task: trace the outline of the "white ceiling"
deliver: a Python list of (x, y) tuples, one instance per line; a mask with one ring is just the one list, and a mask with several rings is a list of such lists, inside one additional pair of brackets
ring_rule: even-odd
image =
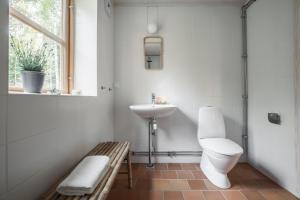
[(144, 4), (151, 3), (149, 4), (158, 3), (164, 3), (162, 4), (168, 3), (174, 4), (172, 3), (199, 3), (203, 2), (208, 3), (208, 2), (217, 3), (243, 3), (247, 1), (248, 0), (114, 0), (114, 3), (117, 4), (127, 4), (125, 3), (134, 4)]

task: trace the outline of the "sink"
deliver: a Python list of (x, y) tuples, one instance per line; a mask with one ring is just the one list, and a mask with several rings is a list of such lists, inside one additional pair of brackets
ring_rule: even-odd
[(175, 112), (177, 108), (177, 106), (169, 104), (143, 104), (141, 105), (133, 105), (129, 106), (130, 110), (131, 110), (141, 117), (144, 118), (149, 119), (153, 118), (158, 119), (156, 118), (161, 118), (169, 116)]
[[(148, 135), (149, 133), (148, 142), (148, 157), (149, 161), (147, 165), (147, 167), (151, 168), (154, 166), (152, 162), (152, 158), (151, 140), (152, 142), (152, 147), (153, 145), (152, 135), (156, 135), (156, 133), (158, 130), (156, 119), (166, 117), (171, 115), (176, 111), (177, 107), (177, 106), (169, 104), (142, 104), (140, 105), (133, 105), (129, 106), (130, 110), (137, 114), (139, 116), (149, 121), (148, 126)], [(153, 101), (155, 97), (152, 93), (152, 99)]]

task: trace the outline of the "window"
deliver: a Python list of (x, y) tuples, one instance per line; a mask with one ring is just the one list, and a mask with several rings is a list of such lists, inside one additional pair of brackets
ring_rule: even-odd
[[(73, 0), (10, 0), (10, 15), (9, 30), (11, 38), (15, 38), (26, 42), (30, 41), (33, 47), (37, 48), (46, 43), (51, 52), (48, 57), (45, 69), (45, 78), (43, 91), (47, 91), (56, 89), (62, 91), (62, 93), (70, 93), (73, 87), (73, 51), (74, 53), (73, 42), (74, 35), (73, 31), (74, 27), (73, 4)], [(18, 66), (17, 60), (14, 51), (10, 47), (9, 56), (9, 91), (22, 91), (21, 69)]]

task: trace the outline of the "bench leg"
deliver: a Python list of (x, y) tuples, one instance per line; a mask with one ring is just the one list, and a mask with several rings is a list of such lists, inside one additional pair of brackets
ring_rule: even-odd
[(128, 151), (127, 158), (127, 162), (128, 176), (128, 183), (130, 190), (133, 186), (132, 181), (132, 173), (131, 158), (131, 153), (132, 152)]

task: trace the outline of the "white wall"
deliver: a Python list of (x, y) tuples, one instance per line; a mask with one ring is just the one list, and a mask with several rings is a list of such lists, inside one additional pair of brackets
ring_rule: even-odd
[(6, 140), (6, 125), (7, 103), (7, 89), (8, 85), (7, 74), (8, 66), (7, 68), (8, 58), (8, 28), (3, 26), (8, 24), (8, 1), (0, 1), (0, 39), (1, 37), (0, 44), (0, 199), (2, 200), (1, 196), (6, 190), (7, 175), (6, 154), (7, 145)]
[[(7, 95), (7, 79), (8, 35), (7, 31), (8, 21), (8, 0), (0, 0), (0, 7), (0, 89), (0, 185), (0, 199), (38, 199), (38, 196), (50, 187), (58, 177), (73, 165), (86, 153), (101, 141), (113, 140), (113, 94), (106, 91), (98, 91), (98, 97), (74, 97), (40, 96)], [(112, 57), (113, 51), (112, 47), (113, 18), (108, 19), (104, 13), (103, 6), (103, 2), (99, 0), (98, 8), (100, 12), (98, 12), (98, 38), (98, 57), (101, 61), (98, 64), (98, 85), (103, 84), (111, 84), (113, 80), (113, 64)], [(103, 49), (107, 50), (105, 53)]]
[(295, 80), (296, 86), (296, 135), (295, 140), (296, 138), (296, 145), (295, 143), (296, 148), (296, 152), (297, 180), (297, 189), (296, 193), (300, 196), (300, 0), (296, 0), (295, 13), (296, 18), (295, 22), (296, 26), (295, 31), (296, 40), (295, 63), (295, 68), (296, 66), (295, 72), (296, 82)]
[[(294, 51), (295, 47), (294, 36), (294, 16), (295, 0), (259, 0), (252, 5), (248, 11), (248, 28), (249, 60), (249, 159), (252, 164), (287, 189), (300, 197), (299, 190), (297, 194), (297, 171), (296, 160), (298, 159), (296, 153), (296, 145), (299, 141), (296, 140), (295, 126), (295, 106)], [(280, 112), (282, 119), (282, 125), (275, 125), (268, 122), (267, 115), (268, 112)]]
[[(146, 151), (148, 138), (147, 123), (131, 112), (127, 107), (132, 104), (150, 103), (152, 92), (166, 97), (169, 102), (178, 105), (179, 109), (172, 117), (158, 120), (159, 128), (157, 142), (157, 151), (196, 151), (200, 149), (196, 136), (198, 112), (200, 106), (210, 105), (219, 107), (225, 116), (228, 137), (241, 144), (242, 122), (242, 103), (241, 99), (242, 93), (241, 82), (241, 34), (240, 5), (231, 3), (224, 4), (214, 3), (199, 3), (195, 4), (165, 5), (159, 7), (160, 34), (164, 40), (164, 65), (162, 71), (151, 71), (145, 70), (144, 63), (143, 39), (146, 35), (147, 19), (145, 6), (130, 4), (131, 5), (122, 4), (115, 7), (115, 80), (116, 87), (115, 96), (115, 140), (129, 140), (132, 144), (132, 149), (136, 151)], [(199, 162), (199, 158), (179, 157), (174, 159), (161, 157), (160, 162)]]
[(76, 90), (80, 90), (82, 95), (87, 95), (96, 96), (97, 94), (97, 41), (97, 0), (88, 0), (90, 1), (82, 0), (76, 0), (75, 3), (76, 7), (75, 12), (75, 53), (75, 72), (74, 87)]

